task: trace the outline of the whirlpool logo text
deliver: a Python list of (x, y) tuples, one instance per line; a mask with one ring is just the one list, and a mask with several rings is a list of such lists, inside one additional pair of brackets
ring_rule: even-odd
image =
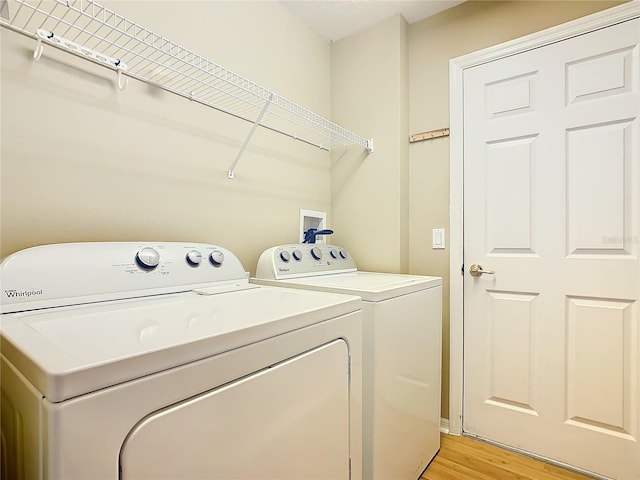
[(5, 290), (4, 292), (7, 298), (19, 298), (28, 299), (32, 296), (38, 296), (43, 294), (43, 289), (36, 289), (24, 290), (18, 291), (20, 290), (15, 290), (9, 289), (11, 290)]

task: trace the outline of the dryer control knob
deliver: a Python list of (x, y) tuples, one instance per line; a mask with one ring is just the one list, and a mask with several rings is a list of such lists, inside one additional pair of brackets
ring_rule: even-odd
[(301, 261), (302, 259), (302, 254), (300, 250), (295, 250), (292, 255), (293, 255), (293, 258), (297, 261)]
[(159, 264), (160, 260), (160, 256), (159, 252), (155, 249), (150, 247), (145, 247), (137, 252), (136, 256), (136, 260), (140, 266), (146, 269), (153, 269)]
[(195, 250), (190, 250), (186, 255), (186, 260), (189, 265), (193, 266), (197, 266), (201, 263), (202, 259), (202, 255), (199, 251)]
[(346, 251), (344, 250), (340, 250), (339, 254), (342, 259), (346, 259), (347, 257), (348, 256)]
[(290, 260), (290, 256), (289, 252), (285, 251), (281, 251), (283, 252), (280, 252), (279, 257), (283, 262), (289, 262)]
[(224, 260), (224, 253), (218, 250), (213, 250), (209, 257), (210, 261), (213, 265), (217, 267), (221, 266)]
[(338, 257), (338, 253), (335, 249), (331, 249), (330, 251), (330, 255), (333, 259), (337, 259)]
[(322, 251), (317, 247), (313, 247), (311, 250), (311, 254), (314, 259), (316, 260), (320, 260), (322, 257)]

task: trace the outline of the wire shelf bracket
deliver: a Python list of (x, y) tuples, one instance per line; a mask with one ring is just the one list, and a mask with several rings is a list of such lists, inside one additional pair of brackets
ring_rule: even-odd
[(67, 50), (73, 53), (81, 54), (90, 58), (97, 62), (99, 62), (117, 70), (117, 84), (120, 90), (124, 90), (126, 83), (126, 78), (123, 77), (122, 72), (127, 70), (126, 64), (119, 59), (112, 58), (94, 50), (85, 47), (79, 44), (61, 37), (57, 36), (52, 32), (39, 28), (36, 33), (39, 37), (34, 52), (33, 57), (35, 61), (39, 60), (44, 50), (42, 42), (44, 40), (49, 43), (57, 45), (59, 48)]
[(251, 123), (252, 128), (228, 172), (228, 178), (232, 179), (237, 165), (258, 126), (327, 151), (337, 147), (357, 145), (373, 153), (373, 139), (367, 139), (203, 57), (91, 0), (1, 0), (0, 25), (35, 39), (34, 60), (40, 59), (46, 44), (115, 71), (117, 75), (117, 87), (122, 90), (126, 85), (126, 76), (158, 87), (177, 95)]
[(233, 180), (235, 169), (240, 159), (251, 139), (258, 125), (259, 125), (271, 102), (271, 96), (268, 101), (266, 101), (260, 113), (254, 123), (240, 150), (237, 155), (234, 161), (228, 171), (228, 178)]

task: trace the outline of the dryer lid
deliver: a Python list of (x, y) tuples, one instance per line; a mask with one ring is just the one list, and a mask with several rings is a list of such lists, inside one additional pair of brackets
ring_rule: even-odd
[(67, 307), (62, 307), (1, 315), (0, 326), (2, 355), (12, 364), (51, 402), (56, 402), (172, 368), (360, 310), (360, 298), (351, 296), (244, 284), (240, 289), (224, 292), (188, 292)]

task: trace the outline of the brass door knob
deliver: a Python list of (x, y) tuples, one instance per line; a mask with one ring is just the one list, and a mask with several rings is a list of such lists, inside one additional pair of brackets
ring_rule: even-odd
[(480, 276), (483, 274), (495, 274), (495, 271), (485, 270), (483, 270), (482, 266), (478, 264), (473, 264), (469, 267), (469, 271), (471, 275), (475, 277)]

